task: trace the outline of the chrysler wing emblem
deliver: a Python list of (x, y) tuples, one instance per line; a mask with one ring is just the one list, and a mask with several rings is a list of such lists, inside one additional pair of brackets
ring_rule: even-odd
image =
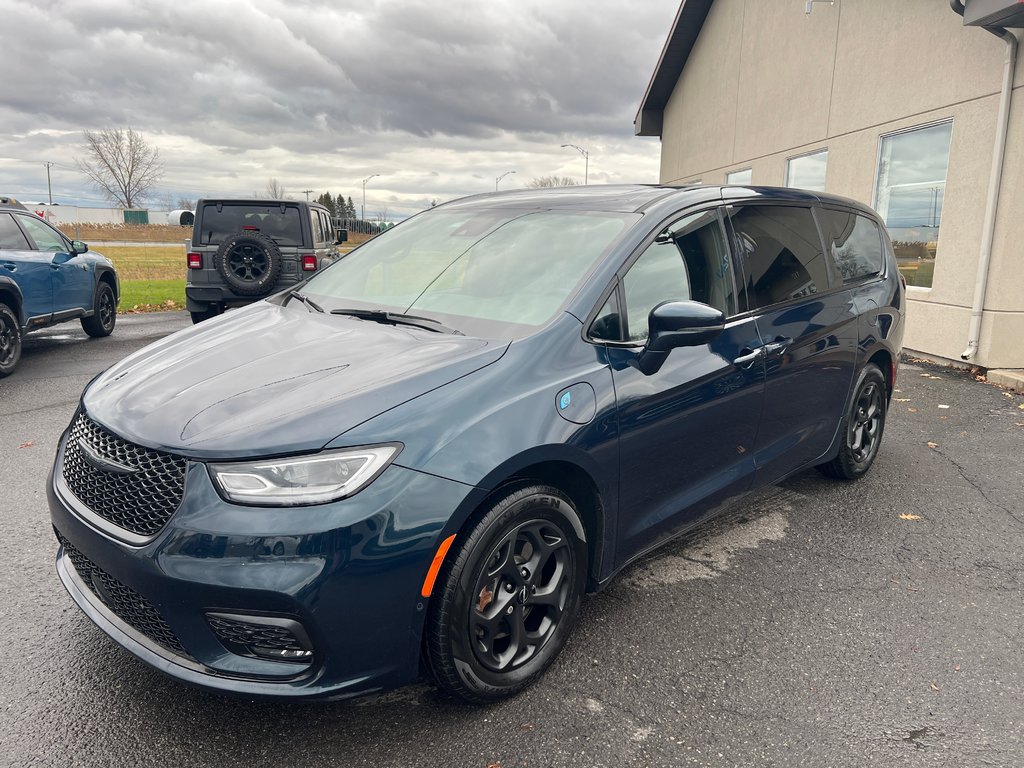
[(110, 459), (100, 455), (84, 438), (80, 438), (78, 442), (78, 446), (81, 451), (84, 458), (89, 464), (96, 468), (110, 473), (123, 475), (134, 474), (138, 472), (138, 468), (132, 467)]

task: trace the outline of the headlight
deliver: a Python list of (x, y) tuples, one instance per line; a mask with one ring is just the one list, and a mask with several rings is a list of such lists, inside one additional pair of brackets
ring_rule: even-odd
[(372, 447), (348, 449), (306, 456), (248, 462), (214, 463), (208, 465), (212, 478), (223, 496), (230, 501), (245, 504), (264, 506), (291, 506), (320, 504), (351, 496), (374, 479), (396, 456), (400, 448), (396, 444)]

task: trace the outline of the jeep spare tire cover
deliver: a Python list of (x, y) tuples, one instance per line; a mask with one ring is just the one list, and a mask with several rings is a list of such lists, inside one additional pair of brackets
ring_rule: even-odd
[(279, 246), (267, 235), (257, 232), (243, 232), (228, 238), (220, 246), (214, 256), (214, 266), (227, 285), (239, 295), (252, 296), (261, 296), (270, 293), (276, 283), (282, 268), (283, 257)]

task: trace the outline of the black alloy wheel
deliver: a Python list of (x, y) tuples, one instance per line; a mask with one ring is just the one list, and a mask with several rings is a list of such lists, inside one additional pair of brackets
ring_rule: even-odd
[(0, 377), (7, 376), (13, 372), (20, 358), (22, 346), (21, 330), (17, 317), (11, 308), (0, 302)]
[(839, 429), (844, 438), (836, 458), (825, 464), (819, 465), (818, 469), (828, 476), (848, 480), (857, 479), (868, 471), (879, 451), (884, 430), (888, 400), (887, 384), (881, 370), (875, 365), (870, 363), (861, 371), (853, 390), (853, 397)]
[(450, 554), (435, 586), (428, 617), (426, 652), (434, 677), (443, 689), (466, 701), (477, 703), (495, 702), (523, 690), (543, 674), (564, 646), (577, 615), (585, 584), (587, 550), (582, 523), (570, 501), (555, 488), (530, 484), (499, 497), (473, 527), (457, 536), (458, 554)]
[(94, 311), (92, 317), (82, 318), (81, 323), (83, 330), (91, 337), (102, 337), (109, 336), (114, 329), (116, 322), (116, 302), (112, 287), (106, 281), (102, 281), (97, 284), (97, 289), (94, 299)]
[(259, 245), (249, 242), (236, 244), (227, 255), (228, 268), (239, 280), (247, 282), (258, 282), (263, 278), (270, 268), (270, 261), (268, 255)]
[(225, 240), (214, 255), (214, 265), (218, 273), (227, 285), (238, 295), (256, 297), (268, 294), (276, 283), (283, 267), (283, 257), (280, 249), (272, 238), (260, 232), (243, 232)]

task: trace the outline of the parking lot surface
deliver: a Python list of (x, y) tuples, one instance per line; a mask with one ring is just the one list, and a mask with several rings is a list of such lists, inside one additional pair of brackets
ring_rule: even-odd
[(829, 480), (811, 471), (748, 498), (736, 509), (624, 571), (604, 593), (586, 599), (577, 630), (561, 658), (539, 684), (510, 702), (486, 708), (460, 706), (424, 684), (348, 703), (281, 703), (228, 698), (183, 686), (137, 662), (96, 629), (70, 601), (53, 572), (56, 545), (48, 519), (44, 484), (60, 434), (73, 414), (81, 389), (97, 372), (143, 345), (189, 324), (183, 313), (122, 317), (112, 338), (92, 340), (71, 324), (28, 337), (17, 374), (0, 382), (0, 622), (4, 646), (0, 668), (0, 765), (205, 765), (470, 766), (1021, 766), (1024, 754), (1024, 399), (955, 372), (921, 364), (903, 364), (880, 456), (868, 477), (852, 485)]

